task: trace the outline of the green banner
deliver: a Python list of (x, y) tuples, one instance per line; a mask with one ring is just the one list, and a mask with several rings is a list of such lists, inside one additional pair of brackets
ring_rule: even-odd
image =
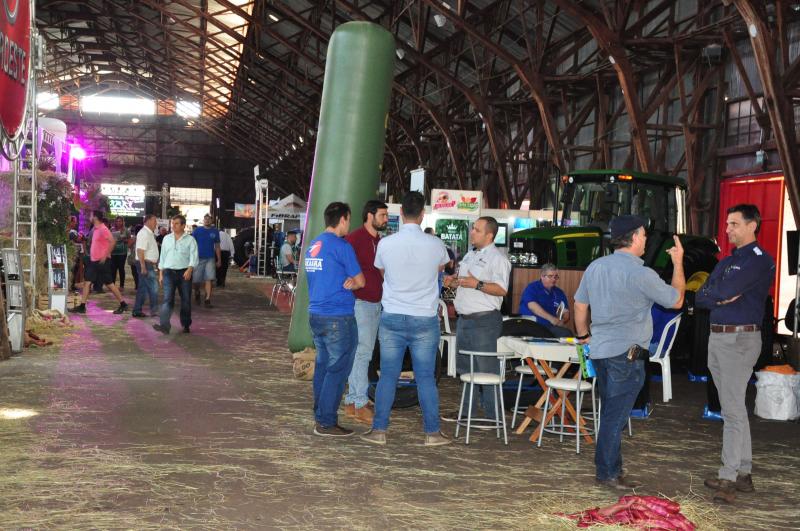
[(460, 260), (467, 252), (469, 248), (469, 241), (470, 221), (461, 219), (437, 219), (435, 226), (435, 231), (441, 238), (447, 247), (454, 251), (456, 258)]

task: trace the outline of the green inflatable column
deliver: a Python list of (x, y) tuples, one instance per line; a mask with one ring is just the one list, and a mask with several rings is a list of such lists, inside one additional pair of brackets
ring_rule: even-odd
[[(328, 47), (315, 155), (302, 251), (304, 255), (308, 243), (325, 229), (324, 214), (325, 207), (334, 200), (348, 203), (352, 210), (351, 227), (355, 228), (361, 221), (361, 210), (365, 202), (376, 197), (383, 158), (385, 133), (394, 67), (395, 43), (391, 33), (377, 24), (366, 22), (348, 22), (338, 27), (333, 34)], [(293, 353), (314, 345), (308, 319), (308, 293), (304, 267), (301, 266), (289, 334), (289, 348)]]

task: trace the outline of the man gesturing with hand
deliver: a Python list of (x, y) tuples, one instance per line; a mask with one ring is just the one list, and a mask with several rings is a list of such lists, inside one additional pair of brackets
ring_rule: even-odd
[[(674, 246), (668, 250), (673, 266), (671, 285), (666, 284), (653, 269), (645, 266), (641, 257), (645, 252), (647, 220), (637, 216), (625, 215), (613, 219), (610, 224), (611, 244), (615, 250), (613, 254), (597, 259), (589, 265), (575, 294), (575, 324), (578, 341), (591, 344), (591, 356), (597, 375), (597, 381), (602, 402), (601, 416), (595, 455), (596, 479), (599, 484), (618, 490), (627, 490), (636, 486), (629, 478), (622, 476), (621, 434), (645, 378), (644, 365), (653, 331), (651, 312), (652, 304), (657, 303), (666, 308), (681, 308), (684, 300), (685, 280), (683, 265), (683, 248), (678, 237), (674, 236)], [(591, 307), (591, 329), (588, 317)]]

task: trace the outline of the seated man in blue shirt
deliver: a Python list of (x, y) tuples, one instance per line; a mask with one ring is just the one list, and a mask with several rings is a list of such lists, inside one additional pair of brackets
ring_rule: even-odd
[(519, 314), (523, 316), (533, 316), (535, 321), (545, 326), (557, 337), (571, 337), (575, 334), (565, 325), (569, 320), (569, 304), (566, 295), (556, 284), (559, 278), (558, 270), (555, 265), (549, 263), (542, 266), (540, 279), (531, 283), (525, 288), (520, 301)]

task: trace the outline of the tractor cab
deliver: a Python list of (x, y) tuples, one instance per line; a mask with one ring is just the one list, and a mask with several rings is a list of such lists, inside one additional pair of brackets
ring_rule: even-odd
[[(539, 227), (514, 233), (511, 238), (510, 259), (514, 265), (531, 266), (550, 262), (562, 268), (585, 268), (591, 261), (612, 251), (609, 244), (609, 223), (617, 216), (633, 214), (648, 219), (647, 232), (648, 238), (644, 262), (660, 272), (669, 266), (668, 257), (664, 251), (673, 245), (672, 235), (685, 233), (687, 223), (685, 202), (686, 184), (684, 178), (625, 170), (583, 170), (569, 173), (556, 180), (552, 186), (553, 197), (557, 199), (552, 221), (549, 227)], [(718, 251), (714, 242), (709, 239), (683, 235), (681, 239), (685, 246), (702, 248), (702, 253), (713, 255)]]

